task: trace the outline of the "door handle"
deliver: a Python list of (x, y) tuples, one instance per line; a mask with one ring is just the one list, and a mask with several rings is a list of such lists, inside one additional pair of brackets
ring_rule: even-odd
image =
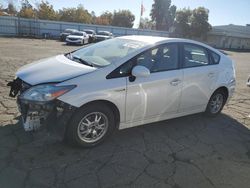
[(208, 77), (214, 77), (214, 74), (216, 73), (211, 72), (209, 74), (208, 72)]
[(182, 80), (176, 79), (172, 81), (169, 83), (173, 86), (177, 86), (181, 81)]

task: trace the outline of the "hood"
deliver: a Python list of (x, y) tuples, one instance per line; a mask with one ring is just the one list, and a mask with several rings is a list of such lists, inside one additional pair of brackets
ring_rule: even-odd
[(74, 77), (88, 73), (92, 72), (92, 71), (96, 70), (96, 68), (81, 64), (73, 61), (69, 59), (63, 55), (60, 55), (45, 59), (43, 59), (38, 61), (24, 66), (20, 69), (17, 71), (16, 76), (23, 80), (25, 82), (29, 84), (34, 85), (43, 83), (56, 82), (61, 82)]
[(80, 39), (84, 38), (83, 37), (83, 36), (72, 35), (68, 35), (67, 38)]

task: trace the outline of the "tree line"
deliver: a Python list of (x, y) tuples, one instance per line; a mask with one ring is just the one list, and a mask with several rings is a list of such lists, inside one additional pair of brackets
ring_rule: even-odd
[[(63, 8), (59, 10), (55, 10), (53, 6), (48, 2), (43, 0), (34, 7), (30, 4), (29, 0), (22, 0), (21, 7), (18, 11), (12, 2), (8, 3), (8, 7), (4, 9), (0, 4), (0, 16), (5, 14), (27, 18), (32, 18), (48, 20), (52, 20), (83, 23), (89, 24), (108, 25), (132, 28), (134, 24), (135, 19), (135, 15), (129, 10), (120, 10), (112, 12), (106, 11), (100, 15), (96, 16), (94, 11), (90, 12), (86, 9), (80, 3), (77, 7)], [(195, 9), (191, 10), (186, 8), (177, 10), (176, 6), (172, 4), (171, 0), (154, 0), (151, 10), (150, 14), (150, 18), (141, 18), (140, 21), (139, 28), (144, 29), (149, 29), (165, 31), (170, 31), (171, 35), (175, 37), (196, 38), (205, 38), (209, 30), (211, 30), (211, 26), (208, 21), (209, 10), (203, 7), (199, 7)]]
[(146, 18), (141, 20), (140, 24), (140, 28), (143, 28), (161, 30), (170, 31), (171, 36), (175, 37), (194, 38), (198, 38), (205, 39), (208, 33), (212, 28), (208, 21), (209, 15), (209, 10), (203, 7), (199, 7), (192, 10), (188, 8), (180, 9), (178, 11), (176, 5), (171, 5), (171, 0), (154, 0), (151, 11), (150, 15), (151, 19)]
[(96, 16), (94, 11), (90, 12), (80, 3), (77, 7), (63, 8), (57, 11), (54, 8), (49, 2), (45, 1), (41, 1), (37, 6), (38, 7), (33, 7), (28, 0), (23, 0), (21, 4), (20, 10), (18, 12), (13, 3), (9, 3), (7, 9), (0, 8), (0, 16), (4, 15), (4, 11), (12, 16), (16, 16), (24, 18), (34, 18), (46, 20), (53, 20), (70, 22), (74, 22), (90, 24), (104, 25), (108, 25), (132, 28), (134, 23), (135, 17), (129, 10), (120, 10), (112, 12), (107, 11), (103, 13), (99, 16)]

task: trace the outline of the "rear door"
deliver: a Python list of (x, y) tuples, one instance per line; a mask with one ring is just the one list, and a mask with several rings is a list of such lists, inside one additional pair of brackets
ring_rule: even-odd
[(182, 43), (182, 65), (184, 77), (183, 78), (183, 85), (181, 98), (180, 109), (181, 112), (200, 111), (205, 110), (206, 106), (211, 95), (215, 88), (216, 83), (219, 73), (218, 65), (211, 63), (211, 59), (209, 50), (199, 45), (194, 44), (190, 43)]

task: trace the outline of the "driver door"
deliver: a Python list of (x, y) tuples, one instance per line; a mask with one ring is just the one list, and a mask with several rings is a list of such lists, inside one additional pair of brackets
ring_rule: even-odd
[(147, 67), (150, 71), (150, 75), (147, 77), (138, 77), (133, 80), (131, 77), (127, 77), (127, 84), (126, 107), (126, 122), (146, 121), (152, 119), (159, 120), (166, 119), (168, 115), (177, 113), (179, 105), (182, 85), (183, 73), (181, 69), (179, 69), (179, 49), (177, 44), (165, 44), (157, 47), (153, 49), (146, 51), (133, 59), (133, 66), (139, 65)]

